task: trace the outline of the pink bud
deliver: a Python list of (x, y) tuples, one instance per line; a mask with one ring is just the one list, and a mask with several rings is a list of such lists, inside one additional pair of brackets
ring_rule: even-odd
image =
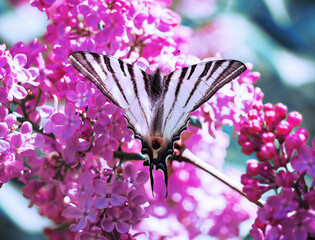
[(274, 111), (274, 108), (272, 104), (270, 103), (266, 103), (265, 105), (264, 103), (263, 110), (265, 112), (270, 111)]
[(243, 187), (243, 191), (246, 195), (248, 199), (249, 200), (253, 202), (257, 201), (259, 200), (261, 196), (260, 191), (259, 181), (255, 179), (251, 179), (251, 180), (247, 182), (247, 184)]
[(242, 174), (241, 177), (241, 184), (245, 185), (250, 181), (252, 181), (251, 175), (250, 177), (248, 174)]
[(275, 108), (275, 112), (278, 118), (279, 116), (281, 119), (281, 120), (285, 119), (287, 112), (287, 106), (281, 103), (277, 103), (279, 104), (276, 104)]
[(267, 125), (271, 126), (274, 121), (276, 117), (276, 113), (273, 111), (265, 111), (264, 118), (264, 119), (267, 124)]
[(252, 142), (245, 142), (242, 146), (242, 151), (244, 154), (249, 155), (253, 153), (254, 149), (251, 143)]
[(305, 143), (307, 140), (309, 136), (308, 130), (304, 128), (298, 128), (295, 133), (298, 134), (303, 144), (305, 144)]
[(238, 143), (240, 146), (244, 146), (242, 145), (246, 142), (249, 142), (250, 140), (249, 136), (248, 136), (241, 134), (238, 136)]
[(262, 142), (265, 143), (270, 142), (274, 142), (275, 138), (275, 137), (274, 133), (270, 132), (264, 132), (261, 136)]
[(252, 108), (258, 111), (261, 111), (263, 109), (263, 105), (262, 102), (258, 101), (260, 102), (255, 102), (252, 106)]
[(248, 118), (251, 120), (260, 118), (259, 117), (259, 112), (255, 109), (251, 109), (248, 114)]
[(256, 119), (257, 120), (253, 120), (249, 121), (249, 133), (252, 134), (258, 133), (262, 131), (262, 126), (260, 121)]
[(282, 155), (281, 154), (277, 154), (273, 159), (274, 163), (274, 168), (277, 169), (277, 168), (286, 166), (287, 162), (288, 162), (287, 158), (286, 158)]
[(269, 142), (261, 146), (260, 151), (260, 158), (261, 156), (264, 160), (265, 161), (270, 160), (268, 159), (272, 158), (276, 151), (276, 149), (273, 143)]
[(258, 175), (260, 172), (260, 166), (258, 161), (254, 159), (252, 159), (247, 161), (247, 165), (246, 172), (248, 175), (253, 177)]
[(240, 130), (240, 132), (241, 134), (246, 136), (250, 135), (250, 133), (248, 125), (243, 125)]
[(302, 115), (298, 112), (294, 111), (295, 112), (291, 112), (288, 114), (287, 121), (292, 127), (297, 127), (301, 123), (303, 119)]
[(282, 121), (278, 123), (275, 130), (277, 135), (284, 136), (285, 136), (290, 133), (290, 132), (292, 128), (292, 127), (289, 123), (285, 121)]
[[(285, 139), (285, 146), (287, 150), (290, 150), (297, 149), (303, 144), (300, 137), (299, 138), (299, 134), (295, 133), (290, 133), (292, 134), (287, 135)], [(305, 136), (301, 134), (301, 135), (304, 141)]]

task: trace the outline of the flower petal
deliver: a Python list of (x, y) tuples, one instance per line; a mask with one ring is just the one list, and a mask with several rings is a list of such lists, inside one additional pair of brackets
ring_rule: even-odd
[(130, 227), (130, 225), (125, 222), (118, 221), (116, 224), (116, 230), (121, 233), (127, 233), (129, 231)]
[(101, 224), (102, 229), (107, 232), (109, 232), (113, 231), (114, 227), (114, 222), (110, 219), (105, 219)]

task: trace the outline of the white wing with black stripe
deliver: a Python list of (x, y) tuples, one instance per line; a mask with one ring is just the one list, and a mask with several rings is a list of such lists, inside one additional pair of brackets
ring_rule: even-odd
[(165, 88), (163, 98), (167, 100), (167, 104), (164, 105), (164, 109), (162, 131), (164, 137), (169, 139), (182, 132), (183, 128), (186, 129), (186, 124), (189, 119), (189, 113), (199, 108), (202, 104), (206, 102), (223, 86), (235, 78), (247, 68), (241, 62), (234, 60), (217, 60), (215, 61), (201, 63), (175, 71), (164, 78), (164, 86)]
[(115, 58), (99, 54), (87, 52), (74, 52), (68, 56), (69, 62), (81, 73), (86, 77), (113, 103), (117, 106), (125, 110), (125, 116), (129, 126), (134, 132), (136, 138), (141, 140), (142, 144), (142, 154), (148, 155), (148, 161), (145, 161), (150, 168), (150, 176), (152, 191), (154, 182), (153, 175), (154, 166), (163, 171), (166, 187), (168, 182), (167, 166), (166, 162), (168, 157), (173, 154), (173, 145), (175, 141), (179, 140), (181, 132), (185, 130), (190, 117), (189, 113), (195, 110), (208, 100), (223, 86), (238, 76), (247, 69), (245, 65), (239, 61), (233, 60), (220, 60), (207, 62), (194, 65), (173, 72), (167, 75), (163, 78), (159, 70), (149, 75), (142, 70), (120, 60)]
[(134, 68), (132, 65), (115, 58), (99, 54), (87, 52), (75, 52), (70, 54), (68, 58), (69, 62), (80, 72), (86, 77), (113, 103), (117, 106), (125, 110), (125, 116), (131, 128), (135, 134), (144, 135), (148, 135), (151, 121), (152, 121), (152, 114), (149, 97), (147, 92), (149, 88), (149, 77), (145, 72), (138, 68)]

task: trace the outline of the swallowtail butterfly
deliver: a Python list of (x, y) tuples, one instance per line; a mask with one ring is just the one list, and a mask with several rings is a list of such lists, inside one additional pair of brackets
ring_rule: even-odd
[(242, 62), (234, 60), (220, 60), (204, 62), (177, 70), (164, 76), (159, 69), (151, 74), (148, 74), (140, 69), (119, 59), (108, 56), (90, 52), (74, 52), (68, 56), (68, 60), (79, 72), (87, 78), (114, 104), (118, 107), (124, 109), (124, 115), (128, 123), (129, 128), (134, 132), (134, 138), (141, 140), (142, 145), (141, 153), (148, 156), (147, 164), (150, 170), (151, 187), (153, 192), (154, 179), (153, 176), (153, 169), (160, 170), (164, 173), (165, 184), (167, 189), (168, 176), (166, 160), (173, 154), (174, 146), (174, 142), (179, 140), (181, 133), (185, 130), (190, 117), (190, 113), (198, 108), (207, 101), (223, 86), (238, 76), (247, 69)]

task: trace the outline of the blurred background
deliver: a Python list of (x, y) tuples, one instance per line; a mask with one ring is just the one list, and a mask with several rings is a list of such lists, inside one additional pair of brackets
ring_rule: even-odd
[[(311, 140), (315, 135), (315, 66), (315, 0), (253, 0), (249, 1), (235, 0), (174, 0), (172, 8), (182, 16), (182, 24), (195, 29), (189, 51), (200, 58), (204, 58), (220, 52), (224, 58), (233, 58), (246, 62), (253, 62), (253, 70), (260, 72), (261, 78), (256, 85), (261, 88), (265, 95), (264, 102), (270, 102), (274, 104), (281, 102), (288, 106), (289, 111), (299, 111), (304, 117), (302, 126), (308, 129)], [(40, 217), (36, 208), (27, 209), (28, 201), (22, 197), (18, 184), (14, 182), (4, 185), (0, 191), (0, 240), (23, 239), (45, 239), (41, 229), (51, 224), (48, 220)], [(30, 6), (29, 2), (24, 0), (0, 0), (0, 44), (5, 43), (8, 49), (18, 41), (28, 42), (44, 33), (48, 22), (45, 14)], [(244, 169), (244, 163), (249, 157), (241, 153), (236, 141), (231, 141), (231, 145), (228, 150), (227, 163), (242, 163), (239, 167)], [(225, 132), (231, 132), (231, 128), (226, 128)]]

